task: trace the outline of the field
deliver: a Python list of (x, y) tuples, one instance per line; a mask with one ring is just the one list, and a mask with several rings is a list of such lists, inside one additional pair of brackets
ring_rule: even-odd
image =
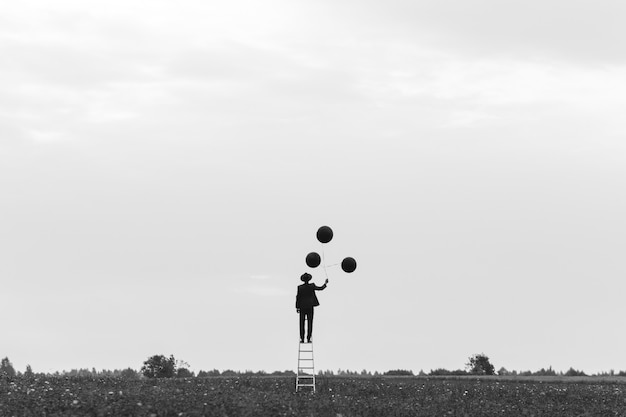
[(279, 377), (199, 378), (151, 380), (126, 380), (110, 378), (95, 379), (91, 378), (38, 377), (29, 379), (21, 378), (0, 381), (0, 416), (7, 416), (296, 416), (330, 416), (335, 417), (372, 416), (626, 416), (626, 384), (620, 379), (483, 378), (384, 377), (338, 377), (318, 378), (318, 391), (314, 394), (307, 392), (294, 393), (294, 378)]

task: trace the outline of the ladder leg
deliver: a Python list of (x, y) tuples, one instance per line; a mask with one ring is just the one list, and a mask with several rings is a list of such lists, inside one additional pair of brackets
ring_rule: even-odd
[[(296, 379), (296, 392), (298, 392), (301, 387), (311, 387), (313, 392), (316, 393), (315, 369), (314, 364), (313, 343), (300, 343), (298, 351), (298, 363)], [(305, 348), (310, 347), (310, 350)]]

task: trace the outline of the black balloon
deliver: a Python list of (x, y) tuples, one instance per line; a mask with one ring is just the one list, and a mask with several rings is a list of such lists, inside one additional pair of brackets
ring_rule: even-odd
[(327, 226), (323, 226), (318, 229), (317, 234), (317, 239), (322, 243), (327, 243), (331, 241), (333, 237), (333, 232), (331, 228)]
[(321, 258), (319, 254), (315, 252), (310, 252), (306, 257), (306, 263), (309, 267), (314, 268), (315, 268), (320, 265), (321, 262)]
[(342, 270), (348, 273), (349, 273), (353, 272), (356, 268), (357, 266), (356, 261), (354, 258), (350, 257), (345, 257), (347, 258), (344, 258), (341, 264), (341, 266)]

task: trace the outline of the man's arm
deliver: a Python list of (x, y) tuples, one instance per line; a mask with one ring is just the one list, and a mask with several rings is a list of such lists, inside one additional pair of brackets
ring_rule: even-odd
[(321, 286), (320, 287), (316, 286), (315, 285), (315, 290), (324, 290), (326, 288), (329, 281), (330, 280), (326, 279), (324, 284)]
[(296, 302), (295, 306), (298, 313), (300, 312), (300, 305), (299, 307), (300, 301), (300, 287), (298, 287), (298, 289), (296, 297)]

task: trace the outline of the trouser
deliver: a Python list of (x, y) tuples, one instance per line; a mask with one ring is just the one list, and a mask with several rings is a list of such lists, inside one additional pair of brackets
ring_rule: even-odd
[(314, 308), (310, 307), (311, 308), (300, 308), (300, 339), (304, 341), (305, 325), (305, 318), (308, 322), (307, 331), (307, 341), (311, 340), (312, 335)]

